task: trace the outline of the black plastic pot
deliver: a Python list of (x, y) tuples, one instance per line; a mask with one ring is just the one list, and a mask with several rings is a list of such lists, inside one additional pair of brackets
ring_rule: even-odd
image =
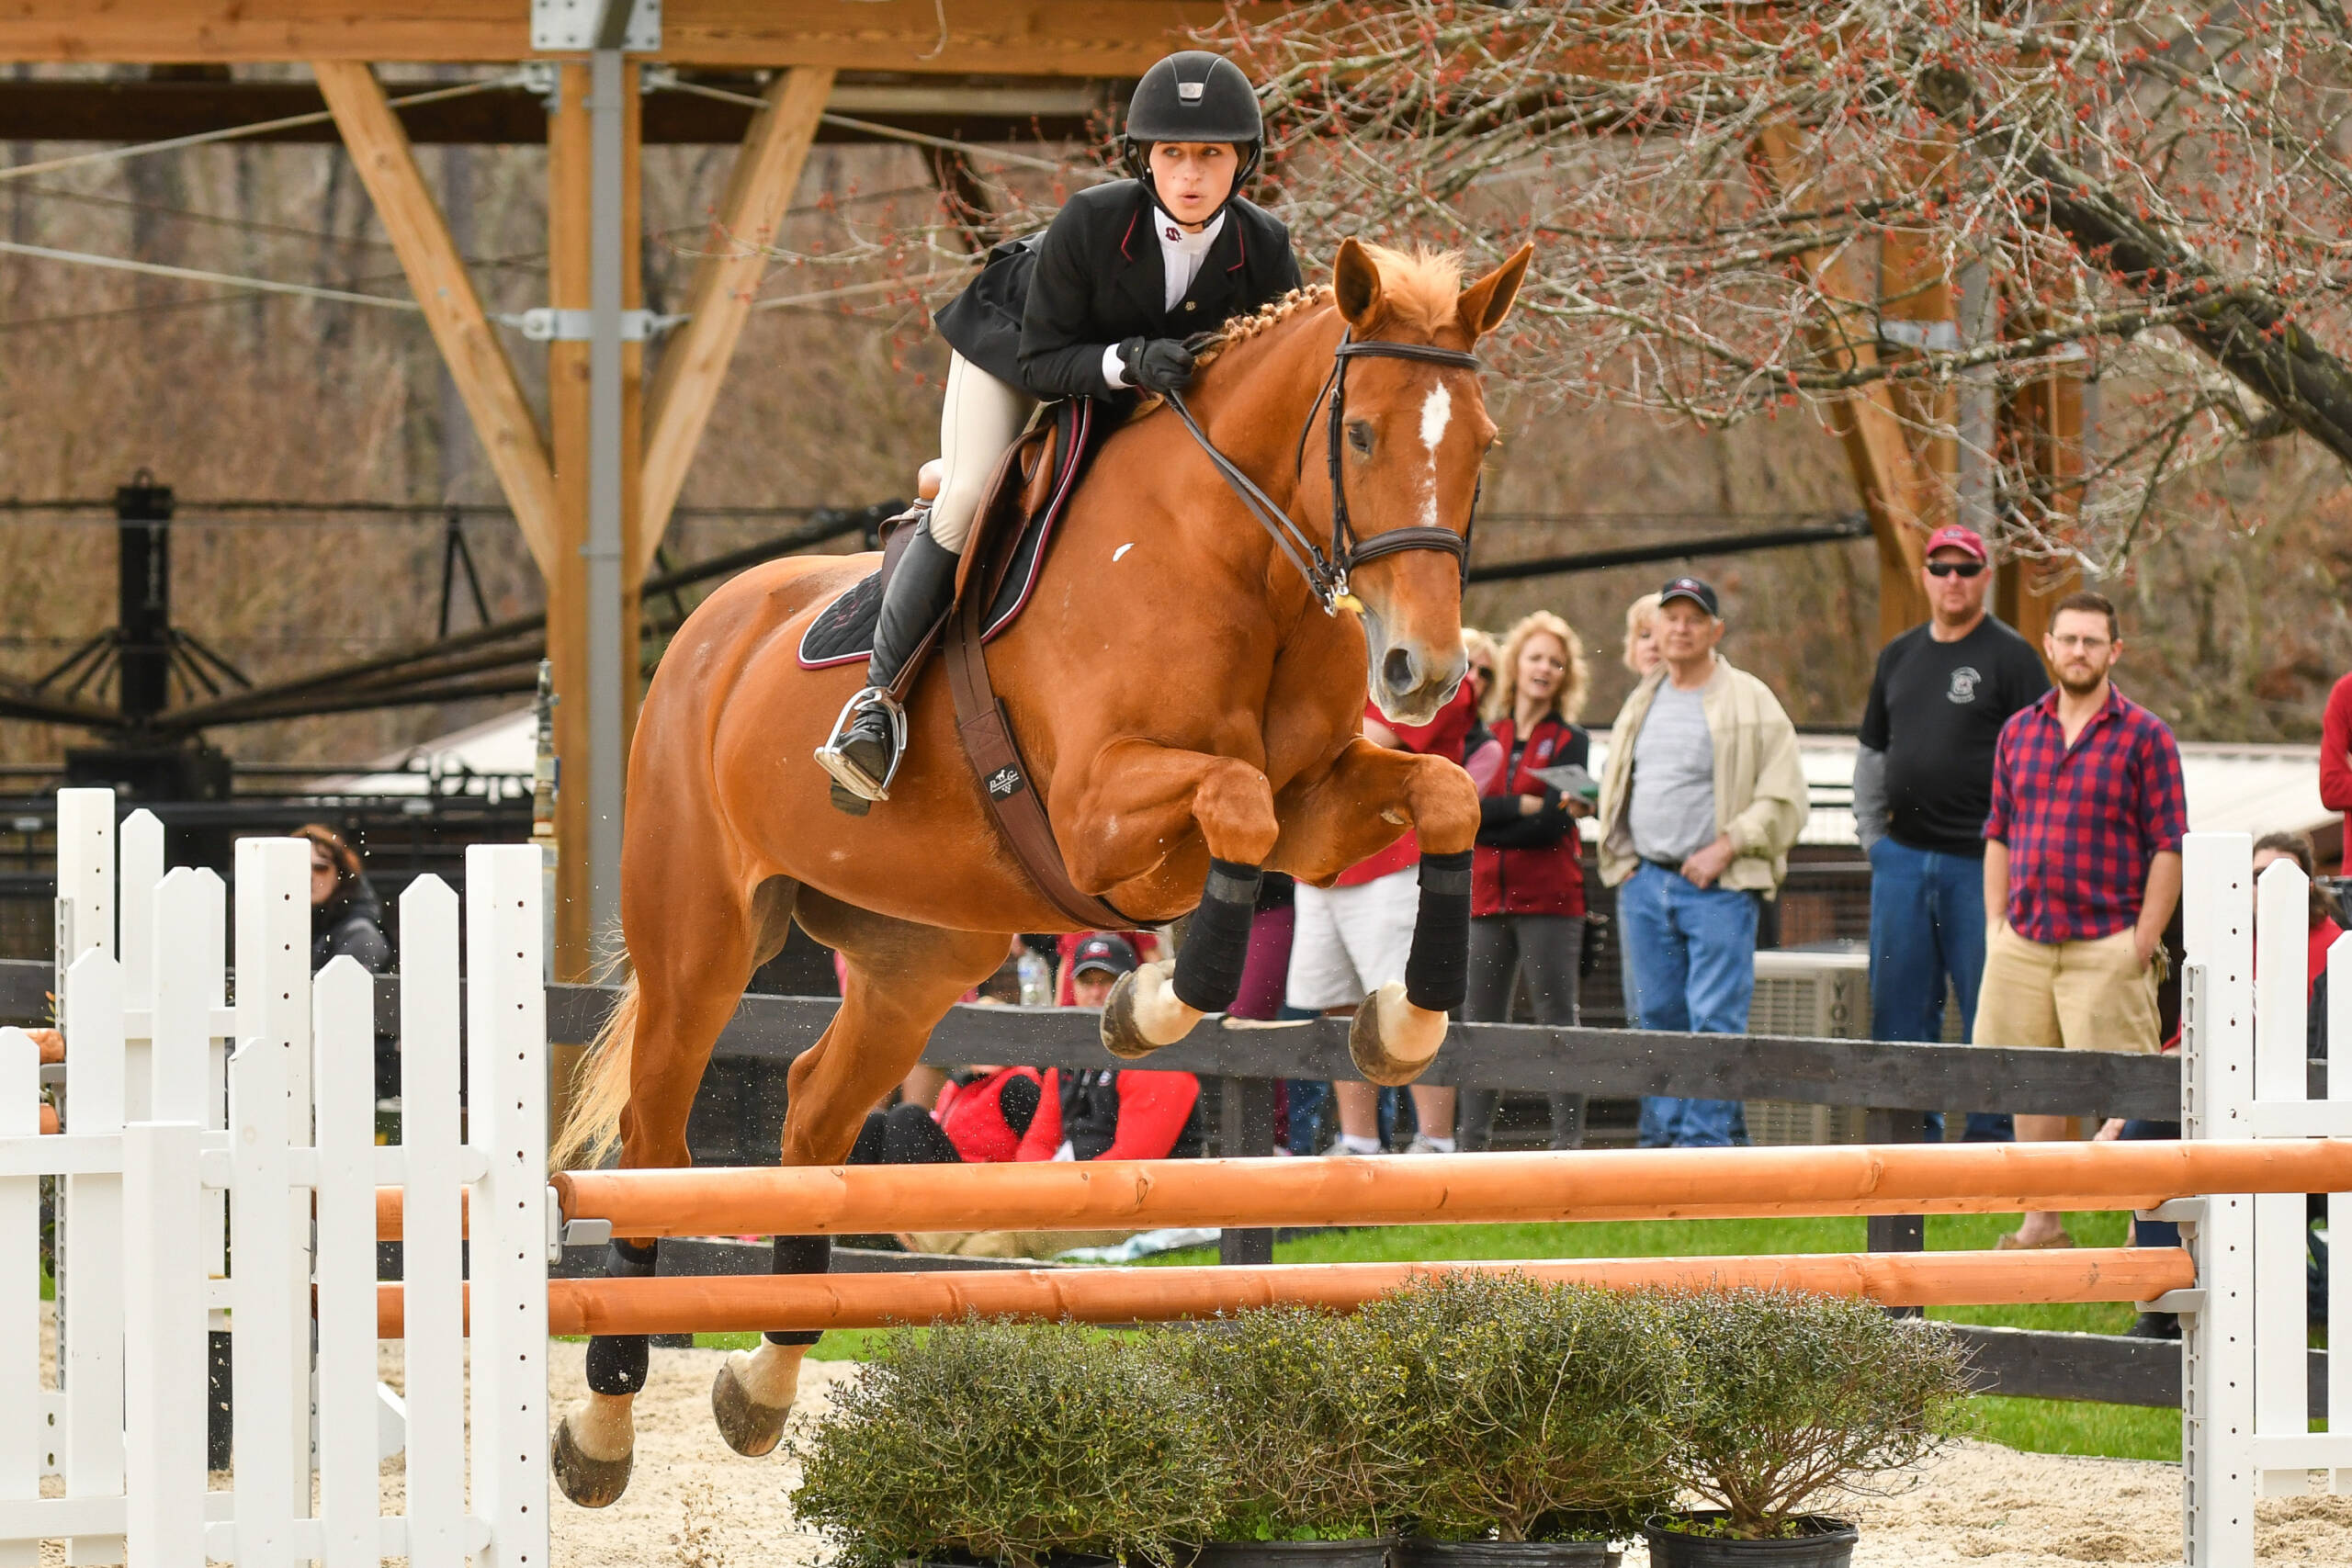
[(1192, 1568), (1387, 1568), (1394, 1542), (1386, 1539), (1338, 1540), (1214, 1542), (1202, 1546)]
[(1542, 1541), (1527, 1542), (1491, 1540), (1446, 1541), (1410, 1537), (1398, 1542), (1395, 1551), (1396, 1568), (1606, 1568), (1611, 1558), (1606, 1541)]
[[(1652, 1525), (1644, 1527), (1653, 1568), (1849, 1568), (1858, 1536), (1856, 1528), (1842, 1520), (1809, 1515), (1799, 1521), (1808, 1533), (1789, 1539), (1747, 1540), (1690, 1534)], [(1724, 1517), (1719, 1510), (1686, 1516), (1698, 1522)]]

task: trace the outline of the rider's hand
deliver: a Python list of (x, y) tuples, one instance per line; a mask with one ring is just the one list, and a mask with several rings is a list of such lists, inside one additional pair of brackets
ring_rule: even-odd
[(1144, 392), (1159, 395), (1183, 389), (1190, 384), (1194, 367), (1194, 355), (1180, 341), (1172, 339), (1149, 339), (1138, 336), (1123, 341), (1117, 353), (1128, 384)]

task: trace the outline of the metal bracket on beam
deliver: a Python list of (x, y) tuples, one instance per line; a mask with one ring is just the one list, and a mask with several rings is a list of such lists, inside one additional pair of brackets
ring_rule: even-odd
[(1962, 346), (1958, 323), (1950, 320), (1920, 321), (1882, 318), (1878, 324), (1879, 336), (1883, 342), (1917, 350), (1934, 352), (1956, 352)]
[[(501, 323), (517, 328), (526, 339), (535, 342), (588, 342), (592, 335), (592, 313), (589, 310), (542, 308), (529, 309), (518, 314), (502, 314), (496, 318)], [(624, 342), (644, 342), (688, 320), (684, 315), (658, 315), (647, 310), (622, 310), (619, 333)]]
[(625, 51), (641, 53), (659, 51), (662, 47), (662, 0), (531, 0), (531, 48), (539, 52), (584, 52), (599, 47), (598, 30), (608, 5), (626, 4), (628, 7), (628, 22), (619, 45)]
[(2207, 1212), (2208, 1200), (2200, 1195), (2169, 1200), (2144, 1213), (2140, 1216), (2154, 1221), (2184, 1224), (2195, 1224), (2202, 1221)]
[(2201, 1288), (2190, 1288), (2167, 1292), (2152, 1301), (2134, 1303), (2138, 1312), (2188, 1315), (2200, 1313), (2205, 1305), (2206, 1292)]

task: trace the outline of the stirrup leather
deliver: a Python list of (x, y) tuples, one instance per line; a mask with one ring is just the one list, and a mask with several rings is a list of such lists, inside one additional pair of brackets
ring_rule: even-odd
[[(842, 789), (865, 801), (888, 801), (888, 792), (905, 756), (908, 741), (908, 726), (903, 704), (885, 688), (867, 686), (852, 694), (840, 712), (825, 743), (814, 751), (815, 760)], [(880, 709), (889, 725), (892, 744), (890, 763), (883, 778), (875, 781), (842, 750), (845, 733), (854, 720), (869, 707)]]

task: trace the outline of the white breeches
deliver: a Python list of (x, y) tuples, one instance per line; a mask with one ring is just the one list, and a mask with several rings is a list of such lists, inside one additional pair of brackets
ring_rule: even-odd
[(960, 556), (982, 499), (985, 487), (1005, 452), (1022, 434), (1035, 406), (1035, 400), (1000, 380), (957, 355), (951, 355), (941, 426), (941, 453), (945, 471), (927, 526), (936, 544)]

